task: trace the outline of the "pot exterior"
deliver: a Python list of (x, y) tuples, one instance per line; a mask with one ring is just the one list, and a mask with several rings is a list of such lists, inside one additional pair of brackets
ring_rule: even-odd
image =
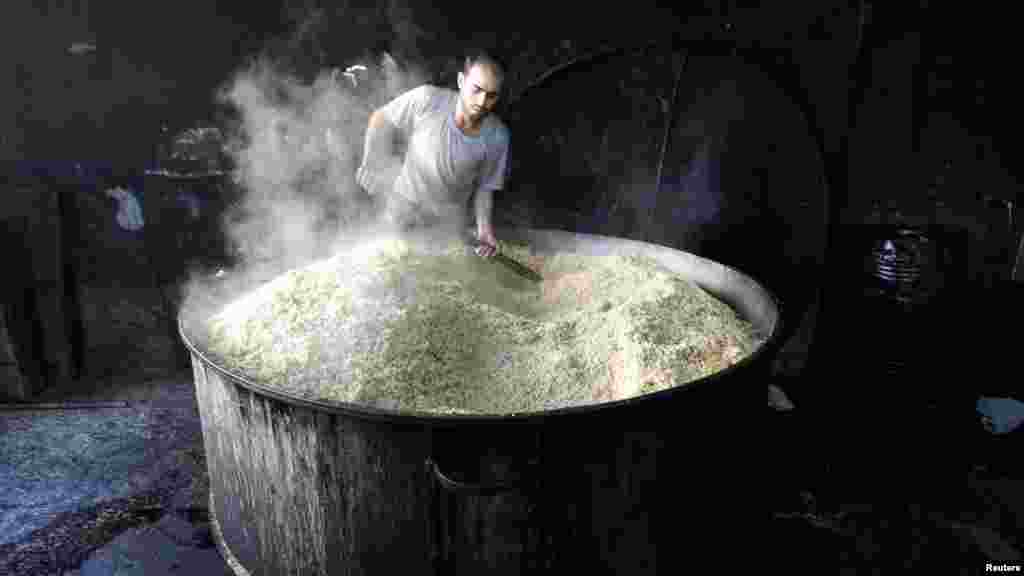
[(223, 533), (224, 544), (252, 576), (285, 574), (308, 575), (414, 574), (431, 564), (430, 488), (433, 482), (424, 465), (429, 439), (422, 430), (353, 419), (294, 406), (250, 391), (193, 357), (193, 364), (215, 515)]
[(477, 418), (411, 416), (356, 406), (328, 406), (287, 396), (247, 381), (214, 364), (192, 341), (184, 319), (178, 327), (191, 353), (211, 485), (212, 512), (220, 528), (222, 544), (251, 575), (524, 574), (564, 572), (573, 569), (628, 575), (686, 572), (703, 559), (719, 563), (735, 559), (737, 547), (748, 546), (760, 521), (765, 482), (750, 478), (749, 463), (760, 461), (764, 390), (777, 345), (779, 308), (772, 295), (741, 273), (692, 255), (640, 243), (557, 232), (529, 232), (534, 245), (572, 246), (593, 253), (634, 249), (650, 254), (733, 305), (769, 337), (767, 343), (749, 359), (707, 378), (661, 392), (622, 401), (524, 416)]
[[(698, 556), (720, 558), (728, 546), (743, 545), (744, 533), (760, 520), (758, 481), (744, 480), (745, 469), (759, 458), (754, 406), (762, 407), (763, 386), (730, 387), (730, 393), (671, 398), (656, 408), (639, 406), (530, 424), (518, 423), (437, 428), (368, 421), (292, 405), (252, 392), (193, 357), (213, 504), (225, 545), (251, 575), (478, 574), (516, 574), (584, 568), (606, 573), (653, 575), (688, 565)], [(504, 483), (512, 488), (492, 495), (450, 490), (439, 483), (429, 463), (436, 462), (446, 475), (474, 485)]]

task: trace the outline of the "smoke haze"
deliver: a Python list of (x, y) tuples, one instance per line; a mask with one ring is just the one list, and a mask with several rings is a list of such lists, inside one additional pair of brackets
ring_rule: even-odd
[(241, 191), (240, 200), (224, 215), (222, 231), (232, 249), (235, 265), (214, 278), (194, 270), (183, 288), (182, 310), (204, 316), (214, 307), (283, 272), (332, 255), (383, 230), (368, 196), (356, 183), (355, 172), (362, 159), (365, 131), (372, 111), (403, 92), (426, 82), (428, 75), (406, 62), (402, 67), (387, 53), (382, 53), (370, 58), (359, 59), (320, 71), (312, 82), (305, 82), (268, 58), (254, 60), (232, 74), (217, 93), (218, 102), (233, 109), (238, 120), (234, 126), (225, 127), (228, 149), (235, 164), (234, 181)]

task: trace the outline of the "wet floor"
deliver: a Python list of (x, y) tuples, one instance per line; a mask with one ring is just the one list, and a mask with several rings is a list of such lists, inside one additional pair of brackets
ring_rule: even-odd
[(0, 463), (0, 546), (0, 574), (77, 574), (85, 576), (143, 574), (230, 574), (211, 537), (207, 501), (208, 489), (199, 416), (190, 372), (171, 378), (83, 384), (73, 389), (51, 389), (37, 399), (39, 408), (0, 409)]

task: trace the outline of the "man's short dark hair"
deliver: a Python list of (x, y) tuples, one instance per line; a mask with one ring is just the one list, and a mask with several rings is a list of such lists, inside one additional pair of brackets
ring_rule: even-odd
[(468, 75), (472, 67), (476, 65), (484, 65), (494, 69), (497, 75), (503, 80), (506, 75), (507, 69), (502, 58), (495, 50), (482, 47), (474, 47), (466, 52), (463, 68), (463, 72)]

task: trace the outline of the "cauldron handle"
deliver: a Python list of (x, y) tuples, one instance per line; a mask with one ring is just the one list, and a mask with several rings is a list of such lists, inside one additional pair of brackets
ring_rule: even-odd
[[(436, 541), (434, 548), (434, 575), (447, 576), (455, 571), (454, 557), (451, 551), (457, 546), (457, 534), (452, 527), (459, 523), (455, 507), (448, 503), (447, 493), (457, 493), (481, 496), (493, 496), (504, 493), (525, 493), (534, 490), (540, 486), (537, 475), (531, 475), (531, 481), (520, 483), (470, 483), (457, 481), (444, 473), (435, 459), (429, 458), (425, 461), (440, 488), (433, 500), (433, 509), (436, 523), (435, 527)], [(542, 526), (533, 528), (538, 534), (543, 530)], [(538, 510), (535, 506), (530, 505), (530, 510)], [(538, 524), (534, 522), (526, 526)]]
[(537, 489), (540, 484), (535, 477), (530, 482), (514, 483), (470, 483), (457, 481), (443, 472), (435, 460), (428, 458), (427, 464), (441, 487), (450, 492), (467, 493), (483, 496), (492, 496), (502, 493), (527, 493)]

